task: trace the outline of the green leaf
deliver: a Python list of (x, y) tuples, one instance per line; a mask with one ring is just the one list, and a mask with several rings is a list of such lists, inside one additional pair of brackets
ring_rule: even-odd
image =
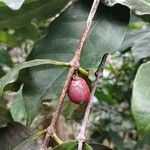
[[(60, 145), (55, 147), (55, 148), (52, 149), (54, 150), (73, 150), (77, 149), (77, 145), (78, 146), (76, 141), (66, 141), (68, 142), (64, 142), (64, 143)], [(83, 150), (93, 150), (91, 146), (86, 143), (85, 142)]]
[(67, 64), (62, 62), (54, 61), (46, 59), (37, 59), (32, 61), (31, 61), (20, 64), (15, 67), (11, 70), (4, 76), (0, 79), (0, 100), (2, 100), (3, 93), (5, 90), (12, 89), (13, 85), (16, 82), (18, 86), (20, 86), (22, 82), (21, 83), (22, 79), (20, 79), (24, 77), (23, 76), (21, 77), (20, 78), (18, 82), (17, 80), (19, 76), (19, 73), (23, 75), (23, 69), (30, 67), (46, 64), (50, 64), (46, 67), (50, 67), (50, 65), (59, 65), (66, 66)]
[(132, 99), (132, 110), (133, 116), (135, 120), (136, 125), (139, 132), (139, 134), (142, 138), (144, 135), (144, 134), (150, 132), (150, 98), (150, 80), (149, 76), (150, 72), (150, 62), (147, 63), (143, 64), (142, 64), (138, 70), (135, 78), (133, 86)]
[(11, 150), (13, 149), (22, 142), (26, 139), (31, 136), (32, 132), (29, 129), (22, 125), (18, 123), (10, 123), (12, 124), (8, 124), (8, 126), (4, 128), (0, 128), (0, 149), (3, 150)]
[[(112, 8), (104, 7), (100, 4), (101, 5), (95, 18), (92, 25), (88, 39), (87, 39), (83, 49), (83, 51), (81, 59), (81, 63), (84, 67), (91, 68), (95, 67), (104, 53), (112, 53), (118, 50), (118, 49), (121, 45), (123, 41), (124, 36), (127, 28), (129, 16), (128, 17), (129, 13), (127, 8), (120, 6), (116, 6)], [(122, 16), (117, 14), (120, 12), (122, 11), (126, 12), (122, 14), (124, 16), (124, 20), (120, 17)], [(71, 24), (73, 25), (76, 23), (75, 22)], [(79, 22), (81, 21), (76, 21)], [(80, 36), (80, 31), (79, 34)]]
[(68, 100), (64, 102), (64, 107), (63, 105), (62, 112), (63, 116), (67, 119), (70, 119), (73, 115), (75, 110), (76, 111), (79, 107), (79, 105), (77, 104), (75, 104), (71, 102)]
[[(74, 54), (77, 43), (79, 41), (80, 35), (89, 13), (91, 5), (91, 1), (81, 1), (76, 3), (51, 23), (49, 27), (48, 34), (42, 39), (35, 44), (28, 58), (30, 60), (40, 58), (44, 58), (60, 60), (65, 61), (70, 61)], [(81, 59), (81, 65), (89, 69), (95, 67), (104, 53), (111, 52), (115, 52), (120, 46), (123, 40), (124, 35), (128, 24), (129, 16), (129, 11), (126, 7), (120, 6), (116, 6), (112, 8), (109, 8), (101, 4), (97, 12), (96, 16), (94, 20), (87, 40), (83, 48)], [(45, 97), (51, 99), (55, 99), (59, 94), (65, 79), (66, 73), (65, 69), (47, 67), (45, 66), (33, 68), (28, 70), (28, 75), (27, 75), (23, 90), (23, 94), (26, 107), (28, 110), (28, 114), (27, 116), (28, 120), (29, 125), (40, 110), (41, 102)]]
[(75, 104), (70, 101), (71, 100), (68, 100), (64, 101), (64, 103), (61, 113), (62, 111), (62, 114), (65, 118), (69, 120), (69, 119), (76, 120), (74, 121), (79, 122), (83, 119), (85, 110), (86, 110), (87, 104), (82, 104), (78, 105), (80, 104)]
[(125, 36), (125, 37), (124, 41), (121, 47), (120, 48), (121, 51), (123, 51), (131, 47), (131, 51), (133, 56), (136, 61), (140, 61), (139, 60), (150, 56), (150, 50), (149, 52), (150, 46), (150, 31), (149, 27), (144, 28), (146, 29), (140, 28), (142, 29), (130, 30), (129, 30)]
[(130, 47), (134, 46), (135, 42), (144, 35), (148, 32), (150, 32), (150, 30), (148, 29), (136, 29), (134, 30), (130, 30), (126, 33), (122, 46), (120, 48), (121, 51), (123, 51)]
[[(46, 17), (52, 17), (61, 11), (61, 9), (70, 1), (68, 0), (33, 0), (29, 3), (25, 3), (21, 8), (21, 9), (14, 11), (10, 9), (7, 7), (0, 7), (0, 28), (17, 28), (21, 26), (26, 26), (31, 23), (31, 20), (35, 18)], [(11, 0), (12, 3), (13, 0)]]
[(15, 122), (18, 122), (25, 125), (26, 123), (26, 111), (23, 100), (22, 93), (22, 86), (19, 91), (17, 93), (12, 101), (10, 101), (10, 103), (8, 105), (10, 112), (12, 117)]
[(112, 6), (116, 4), (117, 3), (124, 5), (128, 7), (132, 10), (139, 15), (150, 14), (150, 0), (104, 0), (104, 3), (107, 5)]
[[(26, 78), (25, 84), (23, 89), (23, 93), (24, 101), (27, 110), (27, 125), (29, 125), (33, 120), (39, 112), (41, 105), (42, 100), (47, 99), (47, 100), (50, 99), (50, 100), (58, 98), (56, 96), (60, 94), (61, 93), (59, 93), (66, 78), (67, 72), (68, 69), (55, 66), (50, 66), (50, 65), (48, 66), (42, 66), (40, 69), (43, 68), (43, 70), (41, 70), (37, 67), (31, 68), (34, 70), (34, 74), (32, 76), (30, 73), (30, 77), (28, 74), (28, 78)], [(49, 73), (49, 69), (50, 67), (51, 71)], [(41, 80), (41, 76), (42, 74), (42, 78)], [(33, 83), (33, 84), (31, 83), (32, 81)], [(40, 75), (39, 73), (40, 72)]]
[(150, 31), (146, 33), (136, 41), (134, 46), (132, 47), (132, 51), (133, 55), (136, 60), (139, 60), (143, 58), (150, 57)]

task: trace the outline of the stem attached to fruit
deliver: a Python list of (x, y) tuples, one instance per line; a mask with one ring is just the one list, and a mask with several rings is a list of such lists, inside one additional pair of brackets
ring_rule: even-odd
[(77, 135), (78, 146), (78, 150), (82, 150), (83, 144), (84, 143), (86, 138), (85, 137), (85, 132), (87, 125), (90, 112), (91, 108), (93, 104), (94, 95), (99, 81), (99, 79), (103, 77), (103, 71), (104, 67), (108, 54), (104, 54), (104, 56), (103, 56), (100, 64), (95, 74), (96, 78), (93, 85), (90, 96), (90, 99), (86, 109), (84, 117), (82, 122), (81, 129), (78, 136)]
[(55, 132), (52, 134), (52, 136), (59, 145), (63, 143), (63, 141), (59, 138)]
[(49, 145), (50, 137), (55, 131), (57, 121), (62, 107), (65, 96), (69, 86), (69, 84), (75, 71), (80, 68), (80, 62), (79, 64), (81, 52), (86, 39), (92, 23), (92, 21), (94, 17), (99, 4), (100, 0), (94, 0), (93, 3), (93, 4), (88, 17), (85, 25), (82, 32), (81, 37), (77, 45), (77, 48), (75, 54), (70, 63), (70, 68), (68, 73), (67, 78), (65, 82), (59, 98), (59, 100), (55, 109), (52, 119), (51, 123), (47, 129), (47, 132), (44, 139), (40, 150), (44, 150), (47, 149), (48, 143)]
[(86, 76), (90, 75), (89, 74), (89, 72), (84, 69), (85, 68), (79, 67), (79, 72), (82, 72), (80, 73)]

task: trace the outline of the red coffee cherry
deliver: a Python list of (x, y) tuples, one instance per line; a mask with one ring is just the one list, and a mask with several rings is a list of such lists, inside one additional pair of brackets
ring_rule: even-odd
[(71, 80), (67, 93), (68, 93), (68, 96), (72, 102), (78, 104), (82, 103), (86, 103), (89, 102), (90, 94), (90, 90), (86, 82), (83, 78), (76, 76)]

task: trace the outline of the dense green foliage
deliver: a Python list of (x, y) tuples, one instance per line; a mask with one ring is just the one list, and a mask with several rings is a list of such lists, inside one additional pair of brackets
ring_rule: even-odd
[[(64, 7), (68, 4), (69, 0), (20, 0), (1, 0), (0, 5), (0, 101), (0, 150), (11, 150), (16, 149), (18, 150), (39, 149), (43, 133), (45, 133), (44, 129), (48, 126), (59, 95), (66, 78), (69, 67), (69, 62), (72, 58), (75, 52), (77, 44), (80, 38), (82, 30), (87, 18), (92, 4), (92, 0), (79, 0), (73, 3), (68, 8)], [(122, 1), (116, 0), (105, 0), (100, 5), (95, 16), (89, 33), (83, 48), (80, 61), (82, 68), (89, 72), (89, 76), (85, 76), (89, 84), (93, 81), (94, 75), (100, 60), (105, 53), (109, 53), (109, 57), (105, 66), (103, 79), (99, 83), (95, 94), (94, 103), (89, 120), (87, 132), (87, 142), (84, 146), (84, 150), (98, 150), (102, 149), (107, 150), (111, 149), (124, 150), (143, 150), (150, 149), (150, 109), (150, 61), (150, 25), (149, 21), (150, 7), (150, 0), (126, 0)], [(86, 105), (77, 105), (70, 102), (66, 96), (60, 118), (58, 121), (57, 133), (58, 137), (66, 142), (60, 141), (55, 136), (48, 149), (61, 150), (74, 150), (77, 146), (75, 139), (80, 127), (80, 124), (83, 118)], [(77, 72), (82, 75), (82, 71)]]

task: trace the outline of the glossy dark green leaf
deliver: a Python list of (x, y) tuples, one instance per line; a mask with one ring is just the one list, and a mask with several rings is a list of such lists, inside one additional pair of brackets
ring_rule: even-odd
[[(25, 26), (31, 23), (31, 20), (35, 18), (46, 17), (52, 17), (58, 13), (69, 1), (69, 0), (33, 0), (28, 3), (25, 3), (21, 8), (21, 9), (15, 11), (10, 9), (11, 8), (5, 7), (0, 7), (0, 28), (4, 28), (8, 27), (15, 28), (22, 26)], [(11, 0), (11, 4), (12, 3), (14, 2)]]
[(119, 3), (123, 5), (127, 6), (133, 11), (139, 15), (148, 14), (150, 14), (150, 0), (104, 0), (105, 4), (110, 5), (108, 6), (112, 6), (116, 4), (117, 3)]
[[(76, 46), (81, 34), (82, 29), (88, 16), (90, 9), (91, 5), (91, 1), (85, 1), (83, 0), (75, 4), (62, 14), (50, 24), (48, 34), (42, 39), (35, 44), (28, 58), (28, 60), (39, 58), (46, 58), (64, 61), (70, 61), (74, 54)], [(87, 40), (83, 48), (83, 52), (81, 58), (81, 65), (88, 69), (95, 67), (104, 53), (111, 52), (115, 52), (120, 46), (123, 40), (124, 35), (128, 24), (129, 15), (129, 11), (126, 7), (120, 6), (109, 8), (101, 4), (101, 5), (97, 12), (96, 16), (94, 20)], [(64, 69), (56, 68), (52, 68), (46, 66), (38, 67), (28, 70), (28, 75), (24, 85), (23, 94), (26, 106), (28, 110), (28, 121), (30, 125), (35, 116), (38, 112), (41, 104), (42, 99), (47, 98), (52, 99), (56, 98), (59, 94), (63, 83), (65, 78), (66, 72)]]
[[(77, 146), (77, 142), (75, 141), (66, 141), (68, 142), (64, 142), (64, 143), (60, 145), (55, 147), (55, 148), (52, 149), (54, 150), (76, 150), (78, 145)], [(91, 146), (86, 143), (85, 142), (83, 150), (93, 150)]]
[(22, 76), (20, 77), (18, 82), (17, 80), (19, 76), (19, 72), (20, 74), (23, 73), (23, 69), (30, 67), (41, 65), (46, 64), (50, 64), (46, 67), (50, 67), (50, 65), (55, 66), (51, 64), (55, 64), (57, 62), (46, 59), (38, 59), (31, 61), (20, 64), (16, 66), (11, 70), (4, 76), (0, 79), (0, 100), (2, 100), (2, 98), (4, 91), (9, 89), (12, 90), (13, 86), (14, 83), (15, 85), (15, 81), (19, 87), (20, 86), (22, 82), (20, 81), (23, 79), (20, 79), (24, 77)]
[(122, 45), (120, 48), (121, 51), (125, 50), (130, 47), (134, 46), (135, 42), (148, 32), (150, 32), (150, 30), (148, 29), (137, 29), (133, 30), (129, 30), (126, 34)]
[(128, 31), (126, 35), (125, 36), (124, 42), (123, 43), (121, 47), (120, 48), (121, 51), (123, 51), (131, 47), (132, 56), (133, 55), (135, 60), (138, 61), (141, 59), (145, 58), (150, 57), (150, 50), (149, 52), (150, 46), (150, 31), (149, 27), (144, 28), (133, 30)]
[(8, 124), (8, 126), (4, 128), (0, 128), (0, 149), (3, 150), (12, 150), (22, 142), (26, 139), (31, 136), (32, 132), (29, 129), (22, 125), (18, 123), (10, 123), (12, 124)]
[(143, 64), (142, 64), (138, 70), (135, 78), (133, 86), (132, 99), (132, 110), (133, 116), (135, 120), (136, 125), (139, 132), (139, 134), (141, 137), (145, 135), (143, 134), (150, 132), (150, 98), (150, 80), (149, 76), (150, 72), (150, 62), (147, 63)]
[[(41, 103), (43, 99), (49, 100), (55, 99), (57, 98), (56, 96), (60, 94), (60, 91), (63, 86), (63, 83), (66, 78), (67, 72), (68, 69), (66, 67), (65, 69), (61, 67), (47, 65), (47, 66), (40, 67), (44, 69), (40, 71), (38, 67), (31, 68), (34, 70), (34, 74), (30, 75), (26, 80), (23, 91), (24, 100), (25, 106), (28, 111), (27, 112), (27, 123), (28, 125), (33, 121), (34, 117), (38, 114), (41, 107)], [(49, 73), (49, 67), (51, 71)], [(42, 81), (41, 79), (42, 76)], [(31, 83), (34, 82), (33, 84)]]

